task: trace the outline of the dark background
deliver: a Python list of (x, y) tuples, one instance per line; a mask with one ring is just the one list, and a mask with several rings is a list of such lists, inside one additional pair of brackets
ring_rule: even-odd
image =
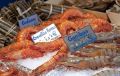
[(2, 6), (7, 6), (8, 4), (13, 2), (17, 0), (0, 0), (0, 8), (4, 7)]

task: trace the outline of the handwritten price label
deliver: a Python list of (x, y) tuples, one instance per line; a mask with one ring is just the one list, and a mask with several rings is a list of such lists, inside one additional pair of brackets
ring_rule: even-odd
[(97, 38), (95, 34), (90, 26), (88, 26), (84, 27), (84, 28), (77, 31), (76, 32), (65, 37), (64, 39), (70, 50), (72, 52), (80, 50), (80, 48), (81, 48), (91, 43), (92, 43), (97, 40)]
[(61, 35), (58, 30), (56, 26), (54, 25), (56, 24), (51, 24), (51, 25), (42, 30), (31, 36), (33, 41), (36, 43), (39, 42), (49, 42), (54, 40), (60, 37), (61, 37)]
[(40, 19), (38, 15), (36, 14), (34, 15), (33, 15), (29, 17), (27, 17), (21, 20), (19, 20), (19, 24), (20, 28), (24, 28), (24, 27), (37, 25), (40, 23)]

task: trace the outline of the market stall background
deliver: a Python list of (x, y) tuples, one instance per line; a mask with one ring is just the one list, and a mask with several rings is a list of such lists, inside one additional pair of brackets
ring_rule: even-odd
[(8, 5), (8, 4), (16, 1), (17, 0), (0, 0), (0, 8), (1, 8)]

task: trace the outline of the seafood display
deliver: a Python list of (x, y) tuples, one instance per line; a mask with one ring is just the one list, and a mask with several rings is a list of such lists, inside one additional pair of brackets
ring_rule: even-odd
[[(29, 48), (33, 50), (37, 50), (44, 53), (49, 51), (50, 50), (57, 50), (64, 44), (65, 44), (63, 39), (62, 39), (64, 36), (69, 34), (73, 32), (79, 30), (77, 29), (82, 28), (86, 25), (79, 24), (79, 22), (83, 21), (81, 22), (83, 22), (83, 24), (86, 24), (86, 22), (84, 23), (84, 21), (81, 20), (84, 20), (90, 19), (90, 20), (86, 21), (91, 24), (92, 27), (95, 32), (108, 32), (112, 30), (112, 28), (111, 24), (106, 21), (102, 19), (99, 19), (92, 16), (94, 15), (90, 16), (90, 15), (91, 14), (87, 15), (81, 12), (76, 8), (73, 8), (66, 10), (63, 14), (59, 20), (55, 20), (55, 21), (52, 20), (51, 22), (47, 21), (48, 22), (42, 22), (44, 23), (39, 26), (31, 27), (29, 27), (25, 28), (18, 33), (17, 38), (17, 42), (15, 43), (17, 43), (22, 46), (16, 47), (14, 45), (18, 46), (16, 44), (10, 45), (7, 47), (5, 47), (1, 49), (1, 54), (3, 50), (8, 48), (9, 49), (5, 51), (14, 51), (10, 49), (16, 49), (21, 50), (27, 48), (25, 49)], [(47, 43), (46, 42), (34, 44), (29, 46), (30, 45), (28, 44), (32, 43), (32, 40), (30, 39), (32, 34), (33, 34), (41, 30), (50, 24), (51, 23), (55, 23), (62, 36), (60, 39), (58, 39), (55, 41)], [(25, 45), (21, 44), (21, 42), (24, 42), (27, 47), (21, 47)], [(72, 14), (73, 11), (76, 14)], [(31, 42), (30, 43), (29, 42), (26, 42), (27, 40)], [(77, 22), (74, 22), (78, 20), (78, 25)], [(92, 19), (94, 20), (91, 21), (91, 18)], [(51, 46), (51, 48), (47, 48), (49, 47)], [(4, 56), (4, 59), (6, 56), (8, 55)], [(14, 46), (13, 48), (11, 47)], [(76, 20), (74, 21), (72, 20)], [(26, 45), (27, 43), (28, 45)], [(105, 28), (106, 27), (108, 28)]]
[[(55, 68), (58, 64), (58, 66), (62, 66), (76, 68), (80, 70), (86, 69), (90, 69), (94, 70), (105, 67), (109, 67), (111, 68), (116, 67), (120, 67), (120, 62), (119, 57), (120, 59), (120, 54), (119, 37), (120, 39), (119, 33), (114, 34), (114, 33), (116, 30), (109, 21), (106, 20), (102, 18), (98, 17), (92, 13), (88, 12), (84, 12), (80, 9), (75, 7), (71, 7), (61, 10), (64, 12), (60, 13), (56, 13), (55, 9), (52, 14), (56, 14), (51, 16), (50, 12), (49, 11), (49, 15), (46, 19), (48, 20), (46, 21), (42, 21), (42, 23), (36, 26), (30, 26), (23, 28), (18, 32), (14, 31), (14, 30), (7, 35), (11, 38), (14, 38), (14, 42), (4, 47), (0, 48), (0, 61), (3, 62), (7, 63), (8, 62), (15, 62), (19, 60), (24, 59), (30, 58), (30, 59), (42, 57), (46, 55), (47, 53), (52, 52), (57, 52), (51, 59), (38, 67), (31, 72), (30, 75), (23, 72), (24, 71), (19, 70), (15, 67), (7, 67), (10, 69), (5, 69), (5, 71), (1, 71), (0, 69), (0, 76), (35, 76), (40, 75), (44, 72), (48, 71)], [(67, 36), (74, 33), (79, 30), (87, 26), (90, 26), (98, 38), (97, 37), (97, 41), (82, 48), (77, 51), (73, 52), (70, 52), (70, 50), (64, 39)], [(55, 25), (60, 33), (61, 35), (61, 37), (49, 42), (42, 42), (34, 43), (31, 36), (43, 30), (47, 27), (51, 25), (51, 24), (55, 24)], [(32, 9), (30, 11), (22, 16), (21, 17), (25, 16), (29, 16), (34, 13), (33, 9), (34, 10), (35, 4), (33, 4), (30, 9)], [(24, 6), (22, 7), (19, 5), (19, 1), (16, 5), (22, 8), (24, 8), (23, 11), (25, 11), (30, 6), (26, 6), (20, 2)], [(8, 25), (3, 27), (3, 24), (0, 28), (2, 28), (6, 30), (7, 31), (9, 31), (4, 28), (9, 28), (9, 25), (5, 24)], [(0, 42), (2, 43), (3, 38), (2, 38)], [(93, 75), (96, 76), (100, 76), (98, 73), (97, 75)], [(0, 68), (4, 68), (5, 67), (1, 67), (0, 65)], [(3, 46), (1, 43), (0, 46)], [(38, 6), (40, 6), (39, 3)], [(16, 37), (13, 36), (17, 35), (16, 36)], [(36, 8), (37, 9), (40, 7)], [(117, 41), (118, 38), (118, 43)], [(112, 35), (111, 33), (112, 31)]]

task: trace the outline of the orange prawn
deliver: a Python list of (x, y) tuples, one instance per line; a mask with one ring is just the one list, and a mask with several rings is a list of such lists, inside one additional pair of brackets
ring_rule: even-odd
[(42, 55), (44, 54), (36, 50), (32, 50), (29, 48), (24, 48), (26, 49), (22, 49), (17, 51), (13, 51), (8, 53), (4, 56), (3, 54), (2, 59), (2, 61), (11, 61), (20, 59), (31, 58), (36, 58), (44, 56)]
[(50, 51), (48, 52), (58, 50), (63, 44), (63, 39), (61, 38), (50, 42), (40, 42), (34, 45), (32, 45), (31, 44), (30, 49), (35, 50), (37, 50), (41, 52), (46, 52)]
[(108, 32), (112, 31), (113, 27), (112, 26), (108, 21), (101, 19), (95, 19), (91, 21), (93, 22), (89, 23), (92, 25), (95, 32)]
[(75, 8), (70, 8), (72, 9), (67, 9), (63, 14), (60, 19), (67, 19), (68, 20), (76, 18), (82, 18), (83, 16), (83, 14), (79, 9)]
[(67, 20), (63, 22), (58, 26), (59, 30), (63, 37), (66, 35), (67, 35), (74, 31), (78, 30), (78, 28), (77, 24), (76, 24), (73, 22)]
[(39, 31), (38, 28), (31, 26), (29, 27), (24, 28), (18, 33), (17, 38), (17, 42), (19, 42), (25, 40), (31, 40), (31, 35)]
[(64, 14), (58, 14), (51, 16), (52, 17), (48, 20), (55, 20), (60, 19), (60, 17)]
[(77, 19), (87, 19), (92, 18), (93, 19), (97, 18), (94, 14), (90, 13), (84, 13), (79, 10), (80, 9), (74, 8), (69, 8), (71, 9), (67, 9), (62, 15), (60, 19), (65, 19), (70, 20), (79, 18)]
[(0, 49), (0, 55), (3, 55), (8, 53), (9, 52), (14, 51), (12, 50), (16, 51), (24, 48), (30, 47), (29, 46), (34, 44), (30, 41), (26, 40), (25, 41), (17, 42), (11, 44), (11, 45), (4, 47)]
[(0, 76), (13, 76), (13, 74), (15, 70), (16, 69), (10, 68), (8, 71), (4, 72), (1, 73)]
[(91, 25), (91, 26), (95, 33), (96, 31), (96, 33), (103, 32), (108, 32), (112, 31), (113, 27), (112, 26), (108, 21), (101, 19), (97, 19), (99, 18), (95, 19), (86, 19), (75, 21), (76, 24), (78, 24), (79, 28), (82, 28), (86, 26), (87, 25)]

